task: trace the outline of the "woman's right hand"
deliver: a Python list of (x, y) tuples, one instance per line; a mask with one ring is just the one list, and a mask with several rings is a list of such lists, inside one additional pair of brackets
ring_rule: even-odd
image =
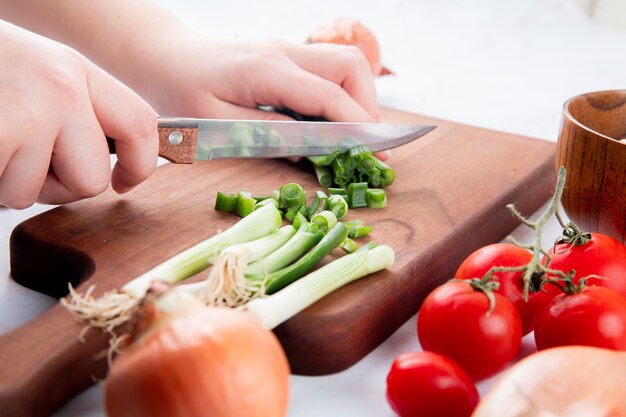
[[(0, 55), (4, 61), (0, 68), (0, 204), (17, 209), (26, 208), (35, 202), (60, 204), (103, 193), (110, 183), (117, 192), (122, 193), (129, 190), (149, 176), (156, 166), (158, 147), (156, 116), (151, 107), (127, 87), (89, 61), (73, 49), (0, 20)], [(112, 171), (105, 135), (115, 138), (118, 162)]]

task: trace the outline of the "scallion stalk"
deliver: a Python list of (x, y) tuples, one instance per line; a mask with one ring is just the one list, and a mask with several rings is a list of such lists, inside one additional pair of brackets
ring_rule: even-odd
[(248, 263), (252, 263), (269, 255), (284, 245), (297, 231), (292, 225), (286, 225), (265, 236), (255, 240), (230, 246), (224, 250), (243, 250), (249, 253)]
[(287, 267), (264, 276), (257, 277), (257, 279), (266, 279), (265, 292), (271, 294), (285, 287), (304, 275), (308, 271), (317, 263), (341, 244), (347, 236), (347, 229), (343, 223), (339, 222), (331, 229), (327, 233), (319, 243), (305, 255), (293, 264)]
[(329, 195), (340, 195), (345, 198), (346, 196), (347, 198), (347, 193), (345, 189), (343, 188), (338, 188), (330, 187), (332, 188), (328, 188), (328, 191)]
[(241, 217), (245, 217), (253, 212), (256, 201), (252, 196), (252, 194), (248, 192), (244, 191), (239, 191), (237, 195), (236, 203), (236, 210), (237, 214)]
[(335, 194), (336, 195), (331, 195), (328, 201), (328, 206), (329, 204), (328, 210), (335, 214), (336, 218), (340, 220), (344, 218), (348, 211), (348, 204), (346, 200), (343, 196)]
[(215, 210), (231, 212), (236, 211), (237, 207), (237, 195), (218, 192), (216, 197)]
[(349, 206), (352, 208), (367, 207), (366, 195), (368, 187), (368, 183), (350, 183), (347, 190)]
[(346, 255), (318, 269), (272, 295), (268, 297), (254, 299), (246, 304), (247, 311), (257, 317), (265, 327), (272, 329), (333, 291), (348, 283), (365, 276), (390, 267), (394, 261), (394, 251), (388, 246), (382, 245), (369, 250), (357, 251), (352, 254)]
[(366, 195), (367, 207), (375, 209), (382, 208), (386, 208), (387, 204), (386, 192), (382, 189), (371, 188), (367, 190)]
[(252, 211), (257, 210), (267, 205), (273, 205), (274, 207), (278, 207), (278, 202), (272, 198), (268, 198), (261, 200), (257, 200), (256, 204), (254, 206)]
[(314, 156), (308, 157), (309, 160), (314, 166), (319, 167), (325, 167), (331, 165), (333, 161), (337, 156), (341, 154), (341, 150), (337, 150), (331, 154), (319, 156)]
[(334, 213), (328, 210), (325, 210), (315, 215), (311, 219), (311, 223), (318, 225), (320, 229), (323, 233), (327, 233), (331, 229), (337, 224), (337, 218)]
[(348, 253), (352, 253), (358, 250), (358, 244), (353, 240), (348, 237), (340, 245), (340, 247), (346, 251)]
[(251, 213), (223, 232), (219, 233), (208, 239), (195, 245), (171, 258), (123, 286), (122, 291), (138, 299), (144, 296), (152, 282), (161, 280), (173, 284), (191, 276), (209, 267), (216, 256), (229, 246), (258, 239), (271, 233), (280, 227), (282, 220), (281, 213), (274, 207), (269, 205)]
[(248, 264), (244, 271), (245, 276), (258, 276), (263, 275), (277, 271), (291, 264), (303, 255), (307, 251), (313, 247), (322, 240), (324, 233), (317, 227), (310, 227), (309, 223), (304, 223), (297, 231), (286, 243), (265, 257), (254, 262)]
[(325, 166), (320, 166), (314, 165), (314, 169), (319, 183), (323, 188), (328, 188), (332, 186), (334, 181), (333, 176), (332, 170)]
[(294, 183), (290, 183), (281, 187), (280, 190), (278, 202), (281, 209), (289, 209), (293, 207), (300, 208), (302, 205), (306, 205), (306, 194), (303, 188), (300, 184)]
[(381, 187), (385, 187), (391, 185), (394, 181), (396, 177), (395, 171), (386, 164), (377, 158), (376, 159), (376, 167), (381, 173)]
[(313, 200), (310, 205), (307, 209), (306, 215), (309, 220), (313, 218), (317, 214), (323, 211), (328, 209), (328, 196), (322, 191), (317, 191), (314, 195)]

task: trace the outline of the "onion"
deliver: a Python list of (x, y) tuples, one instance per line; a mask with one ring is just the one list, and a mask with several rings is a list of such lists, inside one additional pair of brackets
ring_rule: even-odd
[(544, 350), (529, 356), (512, 367), (482, 399), (472, 417), (519, 417), (523, 416), (564, 417), (614, 417), (626, 415), (626, 397), (623, 390), (626, 385), (626, 353), (592, 347), (568, 346)]
[[(155, 417), (198, 417), (202, 416), (223, 417), (278, 417), (286, 414), (288, 400), (289, 368), (288, 362), (276, 337), (249, 314), (231, 309), (215, 307), (205, 307), (193, 300), (174, 300), (174, 312), (167, 312), (171, 307), (169, 298), (183, 296), (172, 291), (155, 302), (149, 299), (142, 305), (140, 323), (131, 345), (113, 364), (105, 388), (105, 403), (108, 417), (150, 416)], [(181, 309), (176, 306), (186, 305)]]
[(342, 18), (316, 28), (306, 42), (313, 43), (331, 43), (347, 45), (353, 45), (359, 48), (363, 53), (370, 65), (371, 71), (374, 76), (379, 76), (391, 74), (393, 73), (381, 65), (381, 56), (378, 43), (372, 32), (360, 22), (352, 19)]

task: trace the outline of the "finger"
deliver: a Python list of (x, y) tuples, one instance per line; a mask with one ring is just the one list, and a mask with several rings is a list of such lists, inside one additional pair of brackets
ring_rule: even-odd
[(28, 146), (23, 146), (13, 153), (11, 155), (3, 169), (2, 175), (0, 178), (0, 202), (8, 207), (16, 209), (23, 209), (29, 207), (37, 200), (41, 188), (45, 180), (50, 162), (51, 146), (46, 148), (43, 144), (38, 148), (32, 148)]
[(374, 155), (382, 161), (385, 161), (390, 158), (392, 151), (390, 150), (385, 150), (377, 152)]
[(227, 119), (258, 120), (279, 120), (288, 121), (293, 119), (285, 115), (279, 113), (244, 107), (234, 104), (222, 101), (219, 102), (211, 107), (211, 111), (219, 115), (220, 118)]
[(105, 136), (90, 106), (89, 99), (86, 94), (83, 98), (84, 104), (77, 107), (82, 110), (77, 112), (65, 122), (55, 142), (50, 163), (51, 171), (47, 177), (39, 197), (40, 202), (60, 204), (66, 202), (94, 196), (100, 194), (108, 188), (111, 178), (110, 159)]
[(269, 77), (268, 91), (272, 94), (267, 96), (264, 103), (276, 107), (287, 107), (301, 114), (321, 116), (334, 121), (368, 122), (372, 122), (376, 120), (338, 84), (301, 69), (294, 64), (293, 68), (283, 71), (281, 77)]
[(130, 89), (100, 69), (93, 66), (88, 71), (88, 83), (91, 100), (95, 114), (105, 134), (115, 139), (116, 152), (118, 161), (113, 170), (111, 181), (114, 190), (121, 193), (129, 190), (147, 178), (156, 168), (158, 153), (158, 139), (156, 115), (152, 108)]
[(299, 66), (304, 69), (339, 85), (375, 119), (379, 120), (379, 113), (378, 102), (375, 84), (368, 61), (357, 47), (332, 44), (314, 44), (312, 45), (292, 45), (287, 51), (289, 57)]

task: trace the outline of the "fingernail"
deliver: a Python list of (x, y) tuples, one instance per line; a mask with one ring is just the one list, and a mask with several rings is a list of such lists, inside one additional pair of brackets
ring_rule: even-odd
[(391, 150), (384, 150), (379, 152), (378, 151), (377, 155), (379, 159), (384, 160), (388, 159), (391, 155), (392, 154)]

